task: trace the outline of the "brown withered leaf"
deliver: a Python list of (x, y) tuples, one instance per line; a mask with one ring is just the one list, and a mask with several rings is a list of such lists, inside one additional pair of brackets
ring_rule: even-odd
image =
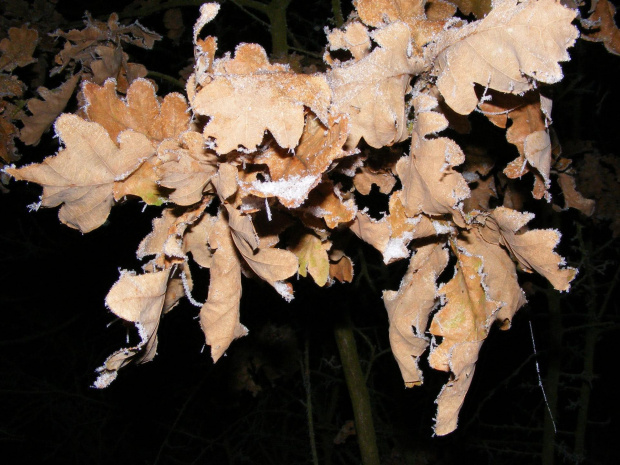
[(167, 196), (173, 202), (178, 205), (190, 205), (201, 201), (207, 185), (216, 171), (217, 157), (213, 151), (206, 149), (202, 134), (192, 131), (183, 132), (175, 141), (163, 141), (158, 148), (158, 157), (162, 163), (156, 168), (160, 186), (175, 190)]
[(106, 130), (114, 141), (120, 132), (130, 129), (143, 134), (156, 143), (168, 138), (175, 138), (189, 129), (190, 117), (187, 104), (183, 96), (177, 93), (167, 94), (161, 105), (157, 98), (154, 86), (150, 81), (143, 79), (136, 79), (127, 90), (127, 95), (125, 99), (120, 99), (117, 94), (115, 81), (107, 80), (102, 87), (88, 81), (84, 84), (82, 91), (86, 100), (86, 114), (91, 121), (101, 124)]
[(473, 14), (477, 19), (481, 19), (489, 13), (492, 7), (492, 0), (450, 0), (451, 3), (455, 4), (462, 13), (466, 15)]
[(75, 115), (63, 114), (57, 120), (55, 124), (56, 133), (66, 146), (57, 155), (46, 158), (41, 164), (33, 164), (17, 169), (6, 169), (8, 173), (17, 179), (35, 182), (43, 186), (41, 205), (45, 207), (52, 207), (63, 204), (59, 212), (60, 221), (83, 232), (88, 232), (100, 226), (106, 220), (113, 202), (113, 185), (115, 181), (125, 179), (153, 154), (153, 148), (146, 137), (130, 130), (119, 135), (120, 148), (112, 141), (103, 127), (96, 123), (87, 122)]
[(9, 97), (21, 97), (23, 93), (26, 88), (25, 84), (17, 78), (17, 76), (5, 74), (0, 74), (0, 98)]
[(69, 79), (56, 89), (50, 90), (44, 87), (39, 87), (37, 91), (43, 100), (35, 98), (28, 100), (27, 106), (32, 115), (22, 119), (24, 126), (20, 132), (20, 139), (27, 145), (36, 145), (39, 141), (42, 135), (52, 124), (58, 116), (65, 108), (76, 86), (80, 79), (80, 75), (71, 75)]
[(453, 169), (465, 161), (465, 157), (459, 146), (451, 139), (444, 137), (431, 137), (437, 133), (447, 128), (448, 122), (442, 114), (431, 110), (437, 106), (437, 100), (428, 94), (418, 93), (413, 100), (415, 111), (410, 157), (404, 157), (397, 163), (396, 170), (401, 180), (403, 187), (400, 197), (408, 217), (413, 217), (422, 213), (432, 216), (437, 215), (451, 214), (456, 224), (463, 225), (462, 201), (471, 194), (467, 183), (461, 174)]
[(163, 20), (164, 26), (167, 31), (166, 36), (170, 39), (177, 45), (178, 45), (181, 37), (185, 29), (182, 13), (179, 8), (173, 8), (166, 10), (163, 16)]
[(327, 111), (330, 101), (330, 91), (323, 75), (305, 75), (293, 73), (284, 65), (270, 64), (264, 49), (256, 44), (242, 44), (237, 47), (234, 58), (227, 57), (215, 60), (211, 82), (205, 82), (203, 87), (190, 102), (196, 114), (211, 116), (210, 120), (204, 128), (204, 136), (215, 138), (217, 154), (225, 154), (241, 146), (250, 151), (255, 151), (262, 142), (266, 130), (270, 131), (278, 145), (284, 148), (296, 147), (304, 129), (304, 106), (308, 107), (323, 123), (327, 125)]
[(549, 121), (545, 107), (551, 104), (537, 90), (529, 92), (522, 96), (490, 92), (491, 99), (480, 104), (480, 108), (490, 121), (499, 127), (506, 128), (509, 119), (512, 123), (506, 133), (506, 140), (517, 147), (520, 156), (508, 164), (503, 173), (512, 179), (520, 178), (533, 167), (536, 181), (534, 198), (540, 199), (547, 194), (547, 190), (550, 186), (550, 172), (552, 157), (552, 150), (548, 127)]
[(327, 251), (331, 246), (331, 242), (322, 242), (315, 234), (303, 234), (296, 243), (290, 250), (296, 255), (299, 261), (298, 274), (304, 277), (309, 273), (319, 286), (324, 286), (327, 282), (330, 275), (330, 264)]
[(16, 153), (14, 139), (18, 136), (19, 131), (12, 121), (12, 119), (9, 114), (8, 104), (4, 101), (0, 101), (0, 158), (3, 162), (10, 163), (20, 158)]
[(581, 24), (585, 29), (581, 36), (585, 40), (596, 42), (602, 42), (608, 51), (616, 55), (620, 55), (620, 32), (614, 20), (616, 8), (609, 0), (597, 0), (591, 3), (594, 8), (590, 15), (586, 18), (581, 20)]
[(355, 187), (362, 195), (369, 195), (373, 184), (378, 186), (380, 192), (384, 194), (389, 194), (392, 190), (396, 183), (396, 179), (392, 173), (386, 170), (375, 171), (367, 165), (363, 165), (356, 173), (353, 179)]
[(342, 148), (347, 138), (348, 132), (347, 118), (341, 115), (337, 118), (330, 116), (327, 127), (311, 114), (307, 114), (305, 127), (298, 146), (290, 152), (277, 147), (269, 147), (253, 159), (254, 164), (266, 164), (269, 169), (269, 181), (263, 181), (257, 180), (245, 187), (245, 191), (259, 197), (267, 197), (276, 196), (283, 205), (289, 208), (295, 208), (305, 201), (310, 191), (320, 182), (322, 175), (330, 166), (334, 160), (349, 155)]
[(207, 300), (200, 311), (200, 323), (206, 339), (206, 344), (211, 346), (211, 356), (215, 363), (226, 351), (234, 339), (244, 336), (249, 331), (240, 322), (239, 308), (241, 295), (241, 266), (226, 219), (220, 214), (209, 236), (209, 246), (216, 251), (212, 255), (210, 270), (210, 280)]
[(452, 247), (457, 257), (455, 276), (438, 290), (446, 303), (434, 316), (429, 329), (432, 335), (442, 337), (441, 343), (432, 350), (429, 356), (429, 365), (435, 369), (452, 372), (452, 377), (442, 389), (437, 399), (438, 411), (436, 416), (435, 433), (440, 436), (448, 434), (456, 429), (459, 412), (472, 380), (480, 348), (487, 335), (500, 304), (489, 297), (485, 290), (487, 286), (481, 257), (466, 254), (456, 247)]
[(353, 264), (351, 260), (348, 256), (344, 255), (337, 260), (333, 261), (330, 258), (329, 271), (329, 278), (336, 280), (340, 282), (352, 283), (354, 275), (354, 271)]
[(156, 353), (157, 345), (157, 331), (162, 314), (176, 304), (182, 295), (182, 291), (176, 286), (171, 286), (169, 293), (170, 273), (171, 269), (138, 275), (132, 272), (122, 271), (119, 279), (110, 290), (106, 298), (106, 305), (114, 314), (127, 321), (135, 323), (141, 340), (136, 346), (120, 350), (109, 356), (101, 367), (97, 369), (98, 377), (94, 384), (95, 388), (105, 388), (116, 378), (119, 369), (131, 362), (144, 363), (152, 360)]
[(587, 216), (592, 216), (596, 207), (596, 202), (591, 199), (586, 199), (577, 189), (575, 182), (575, 178), (569, 173), (558, 173), (558, 183), (562, 190), (562, 194), (564, 197), (564, 208), (574, 208)]
[(407, 24), (413, 35), (413, 41), (412, 46), (421, 52), (423, 46), (433, 39), (433, 36), (443, 28), (445, 20), (436, 21), (427, 16), (426, 10), (431, 8), (431, 2), (426, 0), (357, 0), (355, 3), (356, 9), (360, 18), (366, 25), (374, 27), (380, 27), (397, 22), (403, 22)]
[(448, 263), (448, 251), (443, 243), (431, 243), (418, 248), (415, 255), (411, 258), (408, 269), (400, 284), (398, 291), (383, 291), (383, 298), (390, 322), (389, 333), (391, 349), (399, 365), (406, 388), (423, 384), (423, 375), (418, 365), (419, 358), (429, 345), (429, 338), (425, 335), (430, 313), (435, 307), (438, 299), (436, 280)]
[(408, 51), (411, 39), (409, 27), (399, 22), (377, 30), (372, 34), (372, 38), (379, 46), (366, 56), (357, 61), (336, 64), (327, 74), (329, 85), (332, 90), (334, 110), (338, 113), (343, 113), (349, 116), (350, 133), (346, 148), (355, 148), (362, 138), (372, 147), (378, 148), (405, 140), (408, 136), (406, 119), (405, 95), (409, 89), (410, 76), (418, 74), (423, 70), (422, 60), (412, 56)]
[(15, 68), (26, 66), (36, 61), (32, 56), (38, 42), (38, 32), (24, 25), (20, 28), (11, 27), (8, 31), (8, 36), (0, 41), (0, 71), (12, 72)]
[(498, 244), (506, 247), (519, 263), (522, 269), (527, 272), (535, 271), (545, 277), (558, 290), (567, 292), (570, 288), (570, 283), (577, 273), (576, 269), (569, 267), (565, 267), (564, 259), (553, 251), (560, 239), (561, 235), (557, 230), (532, 230), (523, 232), (522, 228), (534, 217), (531, 213), (523, 213), (503, 207), (498, 207), (492, 211), (485, 221), (484, 227), (480, 229), (480, 233), (484, 240), (492, 244)]
[[(578, 36), (578, 31), (571, 23), (577, 12), (564, 7), (554, 0), (541, 0), (534, 2), (520, 2), (516, 0), (499, 0), (494, 2), (492, 11), (483, 19), (468, 24), (460, 28), (447, 29), (440, 32), (430, 55), (435, 55), (433, 74), (437, 76), (437, 85), (447, 104), (458, 113), (468, 114), (476, 108), (478, 102), (473, 83), (507, 93), (521, 94), (533, 88), (535, 80), (546, 83), (557, 83), (563, 76), (559, 62), (569, 60), (567, 48), (572, 46)], [(547, 26), (554, 23), (554, 27)]]
[(322, 218), (330, 229), (336, 228), (340, 223), (347, 223), (351, 221), (355, 218), (357, 211), (357, 207), (353, 197), (349, 194), (341, 193), (337, 186), (334, 185), (332, 181), (326, 179), (313, 190), (310, 193), (307, 200), (301, 209), (305, 212), (318, 218)]

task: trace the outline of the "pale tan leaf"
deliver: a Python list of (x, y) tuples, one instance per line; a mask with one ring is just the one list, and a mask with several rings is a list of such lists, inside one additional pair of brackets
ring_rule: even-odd
[[(346, 25), (344, 31), (340, 29), (335, 29), (329, 32), (327, 36), (329, 44), (329, 50), (349, 50), (355, 60), (359, 60), (370, 53), (372, 45), (368, 29), (362, 23), (355, 21)], [(333, 66), (335, 62), (329, 53), (326, 52), (325, 57), (326, 62)]]
[(333, 94), (333, 104), (336, 112), (347, 114), (349, 118), (350, 134), (347, 144), (347, 148), (355, 148), (362, 137), (372, 147), (378, 148), (405, 140), (408, 136), (406, 119), (405, 95), (409, 88), (410, 77), (420, 73), (423, 68), (422, 61), (408, 53), (411, 39), (409, 29), (404, 23), (398, 22), (376, 31), (372, 35), (373, 39), (379, 46), (368, 55), (357, 61), (337, 65), (328, 72), (327, 78)]
[(332, 181), (327, 180), (319, 184), (315, 189), (311, 191), (301, 210), (314, 216), (323, 219), (328, 228), (332, 229), (343, 223), (347, 223), (353, 221), (357, 212), (357, 207), (354, 199), (352, 195), (343, 193), (339, 190), (338, 186), (334, 185)]
[(559, 62), (569, 60), (567, 48), (573, 45), (578, 35), (577, 29), (570, 24), (577, 14), (554, 0), (523, 1), (515, 0), (496, 0), (489, 14), (483, 19), (459, 28), (447, 29), (441, 33), (434, 46), (434, 74), (438, 77), (437, 86), (449, 106), (459, 113), (468, 114), (476, 108), (478, 101), (474, 88), (474, 83), (507, 93), (521, 94), (533, 88), (535, 80), (546, 83), (557, 83), (563, 76)]
[(48, 157), (40, 164), (34, 164), (18, 169), (7, 169), (7, 172), (17, 179), (36, 182), (44, 187), (40, 205), (47, 207), (52, 207), (63, 204), (59, 212), (59, 219), (64, 223), (83, 232), (88, 232), (100, 226), (106, 220), (113, 202), (113, 185), (115, 181), (124, 179), (137, 169), (145, 159), (153, 155), (153, 147), (144, 135), (130, 131), (123, 132), (119, 137), (120, 148), (112, 141), (103, 127), (96, 123), (89, 123), (74, 115), (62, 114), (55, 123), (56, 133), (66, 146), (56, 156)]
[(330, 260), (329, 271), (329, 277), (340, 282), (352, 283), (354, 275), (354, 271), (353, 264), (350, 258), (346, 256), (342, 256), (342, 257), (335, 261)]
[(139, 333), (141, 340), (136, 346), (120, 350), (109, 356), (101, 367), (96, 370), (100, 374), (94, 384), (95, 388), (106, 388), (117, 376), (118, 370), (132, 361), (143, 363), (152, 360), (156, 352), (157, 344), (157, 330), (165, 305), (173, 306), (180, 297), (178, 293), (178, 286), (173, 288), (173, 296), (167, 293), (170, 274), (170, 269), (136, 276), (133, 272), (122, 271), (119, 279), (110, 290), (106, 298), (106, 304), (111, 311), (121, 318), (135, 323)]
[(418, 364), (419, 358), (427, 348), (430, 339), (425, 335), (430, 312), (434, 309), (438, 299), (436, 281), (448, 262), (448, 253), (444, 243), (431, 243), (418, 248), (415, 255), (411, 258), (408, 269), (400, 284), (398, 291), (384, 291), (383, 298), (387, 310), (390, 323), (389, 334), (392, 351), (399, 365), (406, 388), (422, 384), (423, 376)]
[(73, 94), (74, 89), (80, 79), (80, 75), (73, 75), (64, 83), (56, 89), (50, 90), (44, 87), (40, 87), (36, 90), (44, 100), (35, 98), (27, 100), (28, 109), (33, 115), (23, 118), (24, 127), (20, 130), (20, 139), (27, 145), (34, 145), (38, 143), (42, 135), (52, 124), (57, 117), (65, 108), (69, 99)]
[(499, 303), (500, 307), (495, 316), (502, 329), (509, 329), (513, 316), (526, 302), (526, 297), (518, 283), (515, 264), (505, 249), (495, 244), (490, 244), (483, 240), (477, 229), (469, 231), (462, 231), (457, 242), (458, 247), (467, 254), (482, 258), (482, 269), (485, 275), (484, 279), (486, 292), (491, 300)]
[(530, 272), (535, 271), (548, 279), (557, 290), (566, 291), (570, 290), (570, 283), (578, 271), (570, 267), (566, 267), (564, 259), (553, 251), (560, 239), (561, 235), (557, 230), (532, 230), (524, 232), (520, 230), (534, 217), (529, 213), (523, 213), (503, 207), (499, 207), (491, 212), (490, 216), (486, 219), (484, 228), (480, 229), (481, 236), (488, 242), (492, 244), (499, 244), (507, 248), (517, 260), (524, 271)]
[(449, 433), (456, 429), (459, 412), (472, 380), (479, 351), (499, 308), (500, 304), (489, 297), (486, 291), (487, 285), (483, 268), (483, 261), (481, 257), (467, 254), (456, 246), (453, 250), (457, 257), (455, 276), (438, 290), (443, 296), (445, 304), (434, 316), (429, 330), (433, 335), (442, 337), (441, 343), (432, 350), (429, 356), (429, 365), (435, 369), (452, 372), (453, 376), (442, 389), (436, 401), (438, 405), (435, 428), (435, 433), (441, 436)]
[(237, 192), (238, 186), (238, 168), (228, 163), (220, 163), (217, 173), (213, 176), (212, 181), (216, 191), (222, 200), (224, 201), (232, 196)]
[(461, 202), (471, 194), (467, 182), (454, 168), (464, 162), (465, 157), (459, 146), (451, 139), (444, 137), (432, 137), (437, 133), (447, 128), (447, 121), (443, 115), (431, 110), (437, 106), (437, 99), (427, 94), (416, 94), (413, 101), (416, 111), (413, 129), (410, 157), (404, 157), (397, 163), (396, 170), (401, 180), (403, 187), (400, 197), (408, 217), (413, 217), (421, 213), (432, 216), (437, 215), (451, 214), (455, 222), (460, 225), (464, 224)]
[(389, 194), (392, 190), (396, 183), (396, 180), (393, 174), (385, 170), (375, 171), (366, 165), (357, 171), (353, 179), (355, 187), (361, 194), (366, 195), (370, 194), (372, 185), (377, 185), (381, 193), (385, 194)]
[(211, 247), (216, 249), (212, 256), (208, 297), (200, 312), (200, 323), (206, 339), (206, 343), (211, 347), (211, 354), (214, 362), (218, 360), (226, 351), (234, 339), (244, 336), (248, 331), (240, 322), (239, 308), (241, 295), (241, 265), (226, 221), (221, 214), (213, 227), (209, 240)]
[[(176, 141), (163, 141), (158, 148), (158, 157), (162, 162), (157, 168), (157, 175), (161, 186), (175, 190), (167, 197), (177, 205), (191, 205), (200, 201), (203, 197), (203, 192), (207, 189), (207, 185), (216, 171), (217, 157), (214, 152), (205, 148), (203, 135), (191, 130), (181, 134)], [(180, 147), (177, 142), (182, 143)]]
[(196, 114), (211, 116), (210, 120), (204, 128), (204, 136), (215, 138), (217, 154), (225, 154), (241, 146), (247, 150), (254, 151), (263, 140), (265, 130), (269, 130), (278, 144), (284, 148), (292, 148), (298, 145), (304, 126), (304, 106), (308, 107), (323, 123), (327, 124), (327, 111), (330, 100), (330, 91), (323, 75), (305, 75), (293, 73), (285, 65), (271, 65), (263, 48), (256, 44), (242, 44), (237, 47), (234, 58), (226, 57), (215, 61), (211, 80), (205, 84), (192, 100), (191, 104)]

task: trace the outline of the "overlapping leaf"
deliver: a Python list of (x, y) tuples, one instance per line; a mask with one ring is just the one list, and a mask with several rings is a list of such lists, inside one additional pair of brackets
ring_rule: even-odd
[(499, 0), (494, 2), (492, 11), (483, 19), (459, 28), (448, 29), (440, 35), (434, 46), (434, 73), (437, 77), (437, 86), (449, 106), (459, 113), (468, 114), (476, 108), (478, 101), (474, 88), (475, 83), (501, 92), (521, 94), (533, 88), (535, 80), (546, 83), (557, 83), (563, 76), (559, 62), (569, 60), (567, 48), (571, 47), (578, 36), (578, 31), (571, 23), (576, 13), (554, 0), (523, 1), (515, 0)]
[(253, 152), (262, 143), (265, 131), (269, 130), (280, 147), (288, 149), (296, 147), (302, 134), (304, 126), (304, 106), (308, 107), (323, 123), (327, 125), (327, 113), (330, 97), (329, 87), (323, 75), (303, 75), (292, 72), (284, 65), (270, 64), (264, 49), (257, 44), (243, 44), (237, 47), (234, 58), (224, 58), (216, 60), (213, 66), (212, 78), (195, 96), (190, 103), (197, 114), (210, 116), (211, 119), (204, 129), (204, 136), (215, 138), (217, 153), (224, 154), (241, 147)]
[(154, 153), (153, 147), (144, 135), (130, 131), (125, 131), (119, 135), (120, 148), (112, 141), (103, 127), (96, 123), (87, 122), (75, 115), (65, 114), (59, 117), (55, 125), (56, 133), (66, 146), (56, 156), (48, 157), (40, 164), (33, 164), (17, 169), (8, 169), (7, 172), (17, 179), (32, 181), (44, 186), (40, 205), (47, 207), (53, 207), (62, 204), (59, 213), (60, 220), (69, 226), (87, 232), (99, 227), (106, 220), (113, 202), (113, 183), (124, 179), (137, 169), (143, 161)]

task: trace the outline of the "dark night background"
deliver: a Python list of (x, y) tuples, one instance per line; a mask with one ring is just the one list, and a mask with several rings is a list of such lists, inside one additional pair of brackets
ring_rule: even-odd
[[(9, 192), (0, 194), (0, 312), (0, 462), (7, 464), (53, 463), (76, 464), (311, 464), (303, 367), (309, 368), (319, 463), (360, 464), (355, 435), (337, 446), (332, 440), (353, 416), (332, 330), (347, 311), (352, 315), (363, 369), (367, 370), (380, 454), (385, 465), (476, 463), (485, 464), (539, 463), (545, 407), (536, 372), (529, 323), (533, 325), (543, 381), (549, 364), (559, 359), (561, 373), (557, 401), (556, 463), (578, 463), (572, 449), (583, 369), (584, 327), (601, 325), (596, 348), (586, 438), (586, 464), (613, 464), (620, 456), (616, 373), (619, 318), (616, 291), (620, 249), (606, 222), (586, 218), (571, 210), (555, 215), (547, 205), (528, 204), (529, 211), (541, 211), (535, 227), (560, 227), (564, 234), (559, 250), (571, 264), (583, 264), (572, 292), (554, 297), (543, 291), (529, 295), (529, 303), (517, 313), (510, 331), (493, 330), (483, 347), (472, 386), (461, 411), (458, 430), (447, 437), (431, 437), (436, 397), (447, 375), (426, 370), (425, 385), (405, 391), (396, 362), (389, 351), (387, 315), (381, 299), (382, 289), (397, 289), (407, 263), (384, 266), (377, 252), (352, 240), (347, 251), (357, 265), (355, 282), (320, 290), (308, 280), (295, 281), (295, 300), (288, 305), (268, 286), (244, 279), (241, 322), (250, 329), (250, 335), (233, 343), (227, 355), (214, 366), (197, 320), (198, 309), (184, 301), (163, 319), (159, 332), (158, 356), (151, 363), (123, 368), (113, 385), (102, 391), (90, 388), (96, 377), (94, 370), (112, 353), (136, 335), (104, 307), (104, 297), (122, 269), (141, 269), (134, 252), (161, 209), (131, 201), (115, 206), (106, 224), (86, 236), (59, 223), (56, 208), (29, 212), (26, 206), (38, 200), (40, 187), (11, 181)], [(620, 141), (617, 113), (620, 58), (609, 54), (601, 44), (578, 42), (571, 62), (563, 64), (566, 79), (553, 90), (555, 130), (562, 145), (590, 141), (600, 154), (617, 154)], [(179, 44), (163, 38), (152, 51), (126, 48), (133, 61), (175, 77), (192, 56), (191, 27), (198, 13), (195, 5), (181, 8), (187, 29)], [(220, 54), (241, 42), (257, 42), (269, 49), (269, 35), (264, 26), (227, 1), (207, 33), (218, 35)], [(330, 1), (309, 2), (295, 1), (290, 5), (289, 26), (304, 47), (320, 55), (324, 41), (323, 29), (332, 15)], [(79, 27), (84, 9), (103, 20), (123, 2), (83, 2), (77, 11), (73, 2), (57, 1), (57, 9), (67, 21), (59, 28)], [(561, 308), (564, 333), (561, 353), (551, 353), (550, 298)], [(58, 150), (50, 134), (37, 148), (19, 146), (23, 164), (38, 161)], [(250, 362), (256, 394), (240, 389), (239, 370)], [(585, 308), (594, 301), (608, 306), (602, 321), (590, 322)], [(143, 25), (163, 35), (162, 12), (139, 19)], [(194, 298), (205, 300), (208, 274), (196, 273)], [(547, 288), (546, 282), (528, 277), (523, 281), (525, 289)], [(490, 144), (504, 144), (501, 130), (489, 133)], [(158, 81), (160, 95), (177, 89)], [(351, 7), (343, 2), (345, 16)]]

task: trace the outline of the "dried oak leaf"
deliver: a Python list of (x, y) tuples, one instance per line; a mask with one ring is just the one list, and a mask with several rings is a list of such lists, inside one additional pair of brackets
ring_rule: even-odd
[(437, 100), (428, 94), (418, 93), (412, 98), (415, 110), (410, 156), (404, 157), (397, 163), (396, 170), (401, 180), (403, 187), (400, 197), (408, 217), (413, 217), (422, 213), (432, 216), (450, 214), (458, 225), (464, 225), (462, 202), (471, 194), (467, 183), (461, 174), (454, 170), (454, 167), (464, 163), (465, 157), (459, 146), (451, 139), (444, 137), (435, 137), (435, 134), (447, 128), (448, 122), (443, 115), (433, 110), (437, 105)]
[(267, 165), (269, 169), (269, 181), (263, 181), (255, 180), (243, 190), (259, 197), (269, 197), (276, 196), (281, 203), (288, 208), (296, 208), (307, 199), (310, 191), (318, 185), (322, 178), (322, 174), (329, 168), (333, 161), (349, 154), (342, 149), (348, 135), (348, 125), (346, 117), (342, 116), (337, 118), (330, 116), (326, 126), (311, 114), (307, 114), (303, 133), (298, 146), (290, 151), (286, 151), (278, 147), (269, 147), (254, 158), (253, 163)]
[(423, 374), (418, 365), (419, 358), (428, 347), (429, 339), (425, 334), (430, 313), (435, 308), (438, 298), (436, 280), (448, 263), (448, 252), (444, 243), (431, 243), (419, 247), (414, 255), (410, 260), (409, 266), (400, 284), (398, 291), (387, 290), (383, 292), (383, 298), (388, 314), (390, 324), (389, 333), (391, 349), (399, 365), (406, 388), (423, 384)]
[(59, 115), (65, 108), (74, 91), (77, 84), (81, 77), (77, 74), (72, 76), (58, 88), (51, 90), (44, 87), (40, 87), (36, 90), (44, 100), (35, 98), (27, 100), (28, 110), (33, 114), (22, 119), (24, 126), (20, 132), (20, 139), (27, 145), (36, 145), (39, 141), (43, 133), (49, 128)]
[(440, 436), (448, 434), (457, 428), (458, 415), (472, 380), (480, 348), (487, 335), (500, 304), (489, 297), (481, 257), (470, 255), (454, 247), (453, 249), (457, 257), (455, 276), (438, 290), (445, 304), (434, 316), (429, 330), (433, 335), (442, 337), (441, 343), (433, 348), (429, 356), (429, 364), (434, 369), (452, 372), (452, 377), (442, 389), (436, 401), (438, 408), (434, 430)]
[(17, 169), (12, 168), (5, 171), (17, 179), (35, 182), (43, 186), (41, 205), (45, 207), (52, 207), (63, 204), (59, 212), (60, 221), (83, 232), (89, 232), (104, 223), (114, 202), (113, 193), (113, 186), (116, 181), (121, 181), (126, 178), (154, 153), (153, 147), (144, 135), (129, 130), (119, 135), (120, 148), (112, 141), (103, 127), (96, 123), (87, 122), (75, 115), (62, 114), (55, 123), (56, 134), (66, 146), (55, 155), (47, 158), (40, 164), (33, 164)]
[(338, 186), (334, 185), (331, 180), (327, 179), (310, 192), (306, 201), (300, 209), (300, 210), (317, 218), (322, 218), (325, 222), (328, 228), (332, 229), (336, 228), (339, 224), (346, 223), (354, 220), (357, 212), (357, 206), (354, 199), (351, 194), (341, 192)]
[(170, 310), (184, 294), (180, 279), (171, 277), (171, 269), (140, 275), (123, 270), (119, 279), (110, 290), (106, 298), (106, 305), (111, 311), (124, 320), (135, 323), (141, 340), (136, 346), (122, 349), (109, 356), (101, 367), (97, 369), (98, 377), (94, 384), (94, 388), (105, 388), (116, 378), (119, 369), (131, 362), (144, 363), (152, 360), (156, 354), (157, 344), (157, 331), (162, 314)]
[(240, 315), (239, 308), (242, 289), (241, 284), (241, 265), (231, 235), (230, 229), (224, 215), (220, 214), (211, 231), (209, 238), (209, 246), (215, 250), (212, 256), (210, 270), (210, 280), (207, 300), (200, 310), (200, 323), (206, 339), (206, 343), (211, 347), (211, 356), (215, 363), (226, 351), (234, 339), (244, 336), (248, 333), (247, 328), (240, 323)]
[(620, 55), (620, 31), (615, 23), (614, 16), (615, 18), (616, 8), (612, 3), (607, 0), (597, 0), (592, 3), (594, 8), (590, 10), (591, 14), (587, 18), (580, 20), (584, 30), (581, 37), (586, 40), (596, 42), (602, 42), (608, 51), (616, 55)]
[(319, 286), (323, 286), (327, 283), (330, 272), (330, 263), (327, 251), (331, 246), (330, 241), (322, 242), (320, 238), (313, 234), (304, 234), (290, 250), (296, 255), (299, 261), (298, 272), (300, 276), (306, 277), (308, 272)]
[(327, 125), (327, 112), (330, 101), (330, 91), (324, 76), (318, 74), (312, 75), (295, 74), (286, 65), (270, 64), (264, 49), (256, 44), (241, 44), (236, 49), (234, 58), (227, 57), (215, 60), (211, 77), (190, 101), (196, 114), (211, 116), (204, 129), (204, 136), (215, 138), (217, 153), (224, 154), (236, 149), (240, 146), (250, 151), (255, 151), (258, 145), (262, 143), (265, 131), (269, 130), (278, 144), (284, 148), (296, 147), (304, 129), (304, 106), (309, 108), (323, 123)]
[(437, 86), (449, 106), (459, 113), (468, 114), (476, 108), (478, 101), (474, 88), (474, 83), (506, 93), (520, 94), (534, 88), (534, 80), (547, 83), (557, 83), (563, 76), (559, 62), (569, 60), (567, 48), (573, 45), (578, 35), (577, 29), (571, 24), (577, 12), (564, 7), (555, 0), (497, 0), (489, 14), (483, 19), (459, 28), (452, 28), (440, 32), (430, 54), (435, 56), (433, 74), (437, 76)]
[(515, 264), (505, 249), (498, 244), (490, 244), (484, 240), (476, 228), (469, 231), (461, 231), (457, 241), (457, 247), (466, 254), (479, 257), (482, 261), (482, 269), (485, 276), (484, 280), (488, 297), (500, 305), (495, 317), (500, 324), (501, 329), (509, 329), (513, 316), (526, 302), (526, 297), (518, 283)]
[(423, 46), (429, 42), (437, 32), (441, 31), (445, 23), (445, 19), (433, 20), (427, 15), (427, 10), (432, 9), (432, 2), (425, 0), (356, 0), (354, 3), (358, 14), (363, 23), (372, 27), (380, 27), (397, 22), (403, 22), (407, 24), (413, 35), (413, 41), (412, 46), (416, 48), (418, 52), (421, 52)]
[(259, 239), (251, 220), (250, 216), (241, 214), (238, 210), (229, 205), (225, 205), (228, 212), (228, 223), (234, 244), (246, 263), (256, 275), (277, 289), (278, 284), (298, 272), (298, 259), (292, 252), (285, 250), (269, 247), (260, 247)]
[(14, 141), (15, 137), (18, 135), (19, 131), (13, 123), (9, 113), (8, 103), (4, 101), (0, 101), (0, 158), (3, 162), (10, 163), (19, 159), (19, 157), (16, 152)]
[(473, 14), (477, 19), (480, 19), (487, 15), (492, 9), (492, 0), (450, 0), (450, 2), (457, 6), (460, 11), (465, 15)]
[(411, 76), (422, 72), (423, 65), (421, 60), (411, 55), (409, 47), (411, 42), (410, 29), (403, 22), (397, 22), (372, 32), (372, 38), (379, 45), (370, 54), (356, 61), (339, 64), (335, 63), (326, 76), (333, 95), (333, 104), (335, 112), (347, 114), (349, 118), (350, 134), (347, 143), (347, 148), (355, 148), (362, 138), (371, 146), (377, 148), (403, 141), (408, 137), (405, 95), (408, 91)]
[(572, 174), (566, 173), (558, 173), (558, 183), (562, 191), (564, 199), (564, 208), (574, 208), (580, 211), (587, 216), (592, 216), (595, 210), (596, 202), (592, 199), (587, 199), (577, 190), (575, 178)]
[(38, 32), (24, 25), (20, 28), (11, 27), (8, 31), (8, 36), (0, 41), (0, 71), (5, 71), (9, 72), (18, 67), (24, 67), (36, 61), (32, 56), (38, 42)]
[(504, 173), (511, 179), (519, 178), (528, 172), (530, 167), (534, 168), (534, 173), (537, 181), (535, 186), (542, 184), (542, 189), (536, 189), (534, 197), (538, 199), (549, 196), (547, 190), (550, 186), (550, 173), (552, 158), (552, 147), (548, 127), (551, 102), (537, 91), (533, 91), (521, 96), (491, 92), (491, 99), (480, 104), (480, 108), (490, 121), (498, 127), (506, 128), (509, 120), (513, 121), (506, 133), (506, 140), (517, 147), (520, 156), (514, 160), (504, 169)]
[(190, 205), (201, 201), (203, 197), (203, 192), (207, 189), (207, 185), (217, 170), (217, 157), (214, 152), (206, 148), (202, 134), (192, 131), (183, 132), (176, 140), (163, 141), (158, 148), (158, 157), (161, 163), (157, 168), (158, 185), (175, 190), (167, 195), (170, 201), (178, 205)]
[(130, 129), (145, 135), (155, 144), (165, 139), (174, 139), (184, 132), (190, 129), (190, 117), (186, 100), (180, 93), (173, 93), (166, 95), (161, 103), (157, 97), (154, 86), (150, 81), (143, 79), (136, 79), (127, 90), (126, 98), (120, 99), (116, 91), (116, 82), (112, 79), (108, 79), (102, 86), (86, 81), (82, 89), (86, 102), (85, 112), (89, 119), (102, 125), (114, 141), (120, 132)]
[(383, 169), (376, 171), (364, 164), (356, 173), (353, 179), (354, 184), (357, 191), (364, 195), (369, 195), (372, 187), (372, 185), (377, 185), (381, 193), (385, 194), (389, 194), (392, 190), (396, 183), (396, 179), (392, 173)]
[(0, 98), (9, 97), (21, 97), (23, 93), (27, 86), (15, 76), (6, 74), (0, 74)]
[(570, 288), (570, 283), (577, 273), (577, 269), (566, 267), (564, 259), (553, 251), (562, 236), (557, 230), (532, 230), (523, 232), (523, 228), (534, 216), (530, 213), (523, 213), (503, 207), (498, 207), (485, 219), (484, 227), (479, 229), (483, 239), (491, 244), (505, 246), (516, 259), (523, 270), (527, 272), (535, 271), (545, 277), (558, 290), (567, 292)]
[[(346, 25), (344, 31), (341, 29), (334, 29), (327, 34), (327, 38), (329, 43), (329, 50), (348, 50), (356, 61), (361, 59), (370, 53), (372, 45), (368, 29), (360, 22), (355, 21)], [(334, 65), (336, 61), (327, 50), (324, 56), (324, 60), (330, 65)]]

